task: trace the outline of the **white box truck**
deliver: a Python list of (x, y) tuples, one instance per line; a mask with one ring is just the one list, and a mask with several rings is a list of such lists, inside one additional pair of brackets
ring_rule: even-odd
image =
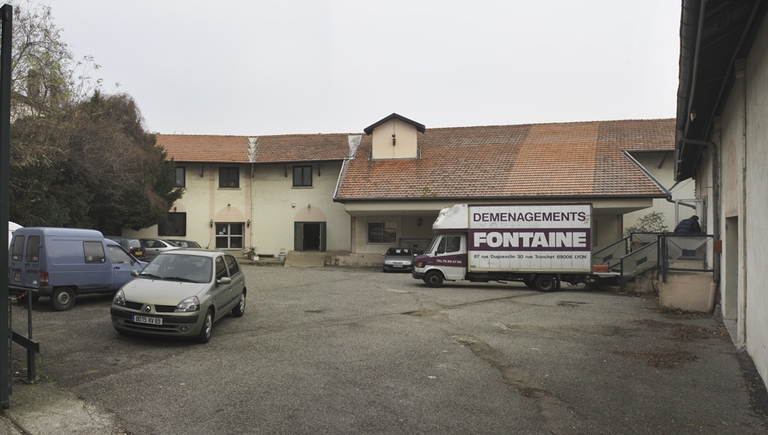
[(433, 225), (434, 238), (423, 255), (417, 256), (412, 274), (414, 278), (423, 280), (429, 287), (440, 287), (444, 280), (453, 281), (465, 280), (475, 282), (506, 281), (520, 281), (541, 291), (552, 291), (558, 289), (561, 281), (575, 284), (596, 281), (602, 274), (594, 274), (591, 261), (592, 235), (592, 204), (475, 205), (459, 204), (441, 210)]

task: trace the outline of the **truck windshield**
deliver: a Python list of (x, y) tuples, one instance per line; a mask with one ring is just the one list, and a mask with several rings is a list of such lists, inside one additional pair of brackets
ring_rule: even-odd
[(435, 248), (437, 244), (438, 244), (441, 237), (442, 236), (435, 236), (437, 237), (433, 238), (428, 247), (424, 253), (426, 254), (430, 254), (434, 253)]

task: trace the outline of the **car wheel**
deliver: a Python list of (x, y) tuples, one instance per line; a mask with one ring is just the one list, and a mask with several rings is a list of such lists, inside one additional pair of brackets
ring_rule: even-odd
[(213, 312), (209, 309), (206, 313), (203, 323), (202, 328), (197, 338), (198, 342), (203, 344), (209, 342), (212, 334), (213, 320)]
[(75, 300), (75, 293), (71, 288), (67, 287), (61, 287), (54, 290), (50, 297), (51, 303), (54, 309), (58, 311), (65, 311), (70, 309), (73, 307)]
[(243, 316), (245, 310), (246, 304), (246, 294), (245, 290), (241, 293), (240, 298), (238, 304), (233, 308), (231, 312), (234, 317), (239, 317)]
[(443, 282), (443, 278), (442, 274), (438, 271), (430, 271), (425, 275), (424, 281), (428, 287), (436, 288), (441, 286)]
[(557, 280), (554, 276), (548, 275), (540, 275), (535, 278), (534, 284), (536, 289), (543, 292), (551, 292), (557, 289)]

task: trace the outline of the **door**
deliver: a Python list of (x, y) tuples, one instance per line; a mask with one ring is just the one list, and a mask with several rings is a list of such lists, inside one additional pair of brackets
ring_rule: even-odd
[(113, 282), (110, 289), (115, 291), (134, 278), (130, 273), (134, 270), (141, 271), (142, 268), (140, 264), (133, 259), (126, 251), (115, 245), (108, 245), (109, 254), (113, 269)]
[(15, 234), (10, 255), (10, 281), (11, 285), (22, 286), (36, 288), (40, 287), (40, 273), (41, 237), (38, 235), (32, 235), (28, 236), (20, 234)]
[(294, 251), (316, 251), (325, 252), (327, 244), (326, 241), (326, 230), (327, 226), (325, 222), (294, 222)]
[(439, 265), (447, 280), (459, 280), (464, 279), (467, 266), (467, 246), (464, 234), (446, 234), (441, 236), (441, 240), (435, 245), (434, 259), (430, 262)]
[(216, 283), (214, 288), (211, 291), (211, 295), (215, 309), (215, 320), (225, 315), (234, 306), (233, 301), (233, 283), (218, 283), (219, 280), (223, 278), (229, 278), (229, 274), (224, 257), (220, 255), (216, 257), (214, 262), (215, 278)]

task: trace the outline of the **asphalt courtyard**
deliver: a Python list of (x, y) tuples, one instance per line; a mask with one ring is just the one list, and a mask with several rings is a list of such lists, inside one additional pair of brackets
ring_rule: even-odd
[[(25, 362), (23, 349), (14, 344), (15, 369), (9, 410), (4, 411), (20, 433), (95, 433), (140, 435), (209, 434), (766, 434), (768, 429), (765, 388), (748, 356), (734, 347), (721, 321), (714, 317), (660, 311), (652, 298), (622, 295), (613, 290), (566, 288), (554, 293), (540, 293), (516, 284), (448, 284), (435, 290), (405, 274), (384, 274), (380, 270), (349, 268), (291, 268), (247, 266), (248, 304), (243, 318), (226, 317), (216, 324), (209, 344), (120, 336), (110, 327), (110, 297), (82, 297), (69, 312), (54, 312), (45, 298), (33, 307), (33, 337), (41, 343), (37, 367), (41, 380), (31, 385), (23, 383)], [(56, 404), (42, 399), (50, 390), (76, 404), (77, 412), (52, 410)], [(26, 332), (26, 308), (13, 303), (13, 329)], [(79, 424), (77, 414), (84, 414), (87, 421)]]

